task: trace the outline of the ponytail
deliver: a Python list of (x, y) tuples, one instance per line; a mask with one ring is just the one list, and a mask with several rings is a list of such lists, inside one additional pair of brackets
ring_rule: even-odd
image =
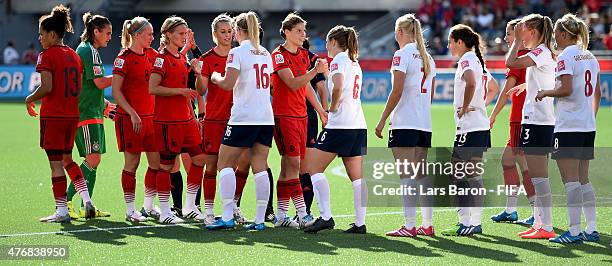
[(555, 56), (553, 42), (553, 25), (551, 19), (547, 16), (543, 16), (539, 14), (530, 14), (522, 19), (522, 21), (528, 28), (536, 30), (540, 35), (539, 42), (544, 44), (550, 51), (554, 60)]
[(94, 38), (94, 30), (97, 29), (100, 31), (112, 23), (106, 17), (99, 15), (94, 15), (90, 12), (86, 12), (83, 16), (84, 30), (80, 37), (82, 42), (88, 41), (92, 42)]
[(450, 37), (455, 41), (461, 40), (469, 50), (473, 48), (476, 55), (480, 62), (483, 69), (483, 73), (486, 73), (486, 65), (483, 56), (484, 53), (486, 53), (486, 49), (485, 44), (480, 35), (474, 31), (471, 27), (463, 24), (459, 24), (452, 27), (450, 31)]
[(430, 60), (429, 55), (426, 50), (426, 46), (423, 38), (421, 24), (419, 20), (412, 14), (407, 14), (402, 16), (396, 20), (396, 28), (400, 28), (408, 34), (412, 34), (414, 39), (416, 40), (417, 49), (422, 60), (423, 70), (425, 77), (427, 77), (431, 71)]
[(348, 55), (351, 60), (351, 61), (355, 62), (357, 60), (358, 56), (358, 44), (357, 33), (353, 27), (349, 27), (348, 30), (348, 37), (347, 41)]
[(359, 51), (358, 42), (358, 35), (354, 27), (347, 27), (342, 25), (338, 25), (333, 28), (328, 32), (327, 36), (327, 40), (336, 40), (337, 43), (340, 49), (344, 50), (348, 50), (348, 55), (351, 61), (355, 62), (357, 60)]
[(142, 31), (146, 26), (150, 25), (149, 21), (143, 17), (136, 17), (130, 20), (125, 20), (123, 24), (121, 38), (121, 44), (123, 48), (127, 48), (131, 45), (132, 41), (132, 37), (136, 34)]
[(585, 22), (581, 19), (572, 14), (566, 14), (561, 18), (556, 21), (555, 25), (555, 29), (561, 30), (567, 33), (572, 36), (572, 38), (580, 43), (583, 50), (585, 50), (588, 48), (589, 40), (589, 31), (588, 27)]
[(66, 32), (73, 33), (73, 29), (70, 17), (70, 9), (63, 5), (56, 5), (52, 10), (50, 14), (44, 15), (39, 19), (39, 27), (48, 32), (52, 31), (56, 33), (61, 40), (64, 36)]
[(255, 12), (251, 11), (246, 13), (242, 13), (234, 18), (235, 27), (247, 33), (249, 39), (257, 51), (259, 51), (260, 43), (260, 23), (258, 18)]
[(131, 20), (125, 20), (122, 27), (121, 42), (122, 48), (128, 48), (131, 44), (131, 37), (129, 33), (129, 29), (132, 23)]

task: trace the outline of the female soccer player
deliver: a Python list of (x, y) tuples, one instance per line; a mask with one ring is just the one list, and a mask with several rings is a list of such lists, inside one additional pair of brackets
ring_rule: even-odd
[[(273, 90), (272, 105), (275, 118), (274, 138), (281, 157), (281, 169), (277, 185), (277, 209), (275, 227), (305, 227), (311, 225), (314, 221), (313, 217), (307, 214), (299, 178), (300, 162), (304, 158), (306, 150), (306, 133), (307, 127), (306, 98), (314, 106), (324, 124), (327, 122), (327, 114), (319, 102), (313, 89), (307, 84), (319, 73), (323, 73), (327, 67), (327, 63), (323, 59), (318, 60), (314, 68), (309, 70), (310, 66), (310, 59), (307, 50), (301, 47), (306, 37), (306, 21), (294, 13), (290, 13), (282, 22), (280, 32), (285, 42), (277, 47), (272, 53), (273, 61), (273, 71), (271, 79)], [(297, 213), (297, 221), (292, 220), (287, 214), (290, 200), (293, 200)]]
[[(82, 70), (83, 76), (82, 90), (79, 96), (79, 108), (80, 118), (76, 138), (76, 145), (80, 156), (85, 158), (80, 167), (88, 186), (90, 197), (93, 197), (93, 192), (96, 180), (96, 170), (101, 160), (101, 156), (106, 150), (103, 121), (106, 107), (113, 110), (117, 107), (104, 98), (104, 89), (111, 85), (112, 75), (104, 76), (104, 67), (97, 49), (106, 47), (112, 36), (112, 24), (106, 17), (88, 12), (83, 15), (84, 30), (81, 36), (81, 42), (75, 52), (80, 56), (83, 66)], [(72, 218), (82, 217), (84, 213), (81, 208), (79, 216), (73, 209), (72, 199), (76, 192), (74, 185), (70, 184), (67, 193), (69, 212)], [(96, 209), (96, 217), (107, 217), (111, 214)]]
[[(555, 88), (555, 78), (554, 74), (555, 64), (552, 41), (553, 30), (552, 23), (549, 17), (536, 14), (532, 14), (523, 18), (515, 28), (515, 38), (506, 61), (506, 68), (527, 68), (525, 86), (519, 86), (509, 90), (508, 94), (523, 92), (526, 88), (527, 92), (522, 114), (521, 129), (521, 148), (523, 149), (531, 176), (536, 196), (535, 206), (538, 214), (535, 218), (534, 224), (529, 230), (519, 233), (522, 238), (529, 239), (548, 239), (555, 236), (552, 224), (552, 197), (548, 175), (548, 156), (552, 143), (555, 120), (553, 109), (553, 99), (548, 97), (536, 103), (535, 96), (539, 90), (550, 90)], [(525, 55), (518, 57), (519, 45), (522, 41), (524, 48), (532, 49)]]
[[(454, 80), (454, 100), (456, 133), (452, 158), (455, 164), (471, 164), (476, 165), (481, 161), (483, 154), (490, 146), (490, 132), (489, 121), (486, 111), (485, 105), (488, 75), (483, 57), (485, 44), (478, 33), (468, 26), (460, 24), (452, 27), (449, 34), (448, 43), (449, 49), (452, 55), (459, 58)], [(484, 200), (484, 195), (475, 195), (458, 196), (460, 222), (457, 225), (443, 231), (442, 235), (468, 236), (482, 233), (481, 218)], [(454, 173), (453, 182), (460, 188), (484, 188), (482, 177), (478, 172), (470, 173), (466, 171), (462, 173)]]
[[(239, 47), (233, 48), (229, 51), (224, 77), (218, 72), (213, 72), (210, 77), (210, 81), (225, 90), (233, 90), (233, 103), (229, 120), (219, 152), (218, 161), (219, 177), (219, 185), (223, 209), (222, 218), (205, 228), (212, 230), (235, 228), (235, 222), (233, 218), (236, 179), (234, 168), (241, 153), (246, 150), (251, 154), (251, 167), (254, 174), (256, 195), (256, 216), (253, 223), (245, 227), (248, 230), (261, 231), (265, 229), (264, 218), (269, 196), (269, 183), (267, 170), (267, 159), (272, 140), (274, 120), (270, 100), (270, 77), (272, 65), (272, 60), (269, 52), (261, 46), (259, 37), (260, 29), (260, 24), (256, 14), (252, 12), (242, 13), (234, 18), (233, 30), (236, 41), (240, 43)], [(196, 65), (196, 74), (200, 69)]]
[[(555, 22), (554, 35), (558, 50), (562, 50), (557, 59), (556, 78), (559, 82), (554, 90), (544, 90), (537, 93), (536, 100), (540, 101), (546, 97), (557, 97), (556, 117), (552, 158), (556, 160), (565, 187), (568, 213), (569, 230), (549, 240), (558, 243), (582, 243), (583, 240), (596, 242), (600, 239), (596, 227), (595, 193), (589, 181), (588, 174), (589, 160), (594, 159), (594, 143), (596, 131), (596, 123), (595, 116), (598, 110), (601, 96), (600, 83), (600, 68), (597, 59), (587, 50), (589, 39), (589, 29), (585, 22), (572, 14), (567, 14)], [(581, 233), (581, 215), (584, 210), (587, 225), (585, 231)]]
[(169, 201), (171, 187), (170, 172), (177, 156), (183, 152), (189, 153), (193, 162), (188, 171), (186, 201), (182, 212), (184, 218), (203, 221), (205, 217), (197, 208), (195, 204), (196, 194), (201, 185), (203, 172), (204, 157), (200, 146), (201, 142), (199, 128), (190, 102), (198, 96), (197, 91), (188, 88), (187, 77), (189, 70), (187, 59), (184, 54), (180, 53), (179, 49), (185, 45), (187, 39), (188, 29), (187, 22), (183, 18), (173, 16), (166, 19), (161, 28), (162, 40), (165, 45), (164, 50), (159, 53), (155, 60), (149, 82), (149, 92), (155, 96), (155, 108), (154, 125), (155, 137), (160, 154), (160, 168), (156, 176), (156, 187), (160, 202), (161, 214), (159, 219), (160, 223), (168, 223), (172, 224), (185, 222), (171, 212)]
[(328, 75), (328, 88), (331, 88), (332, 98), (328, 122), (318, 139), (312, 155), (313, 160), (309, 168), (313, 174), (311, 179), (321, 215), (312, 225), (303, 230), (307, 233), (315, 233), (324, 229), (333, 229), (335, 225), (332, 215), (330, 203), (330, 189), (324, 171), (337, 155), (342, 158), (347, 173), (352, 183), (354, 198), (355, 220), (345, 232), (362, 234), (366, 233), (365, 219), (367, 203), (367, 186), (363, 179), (362, 166), (362, 156), (367, 152), (367, 128), (360, 99), (362, 80), (362, 70), (357, 60), (358, 54), (358, 43), (357, 34), (354, 28), (340, 25), (333, 28), (328, 32), (326, 46), (329, 56), (333, 58)]
[(130, 20), (126, 20), (123, 24), (121, 41), (123, 49), (118, 55), (114, 63), (112, 88), (113, 96), (119, 107), (115, 127), (119, 152), (124, 152), (124, 166), (121, 179), (125, 202), (127, 206), (126, 220), (135, 223), (143, 222), (145, 219), (135, 208), (136, 171), (139, 165), (142, 151), (146, 153), (148, 167), (144, 179), (145, 190), (143, 211), (146, 215), (159, 219), (159, 210), (154, 209), (153, 202), (156, 193), (155, 184), (155, 179), (159, 166), (159, 155), (156, 149), (153, 121), (154, 113), (154, 96), (149, 94), (148, 87), (149, 76), (155, 59), (158, 53), (150, 47), (153, 40), (153, 27), (146, 18), (136, 17)]
[[(521, 170), (523, 178), (523, 185), (532, 208), (535, 200), (535, 192), (529, 175), (525, 157), (519, 149), (520, 144), (521, 118), (526, 93), (517, 94), (510, 95), (511, 102), (510, 121), (510, 132), (508, 141), (502, 155), (502, 162), (504, 181), (505, 186), (520, 186), (519, 174), (516, 167), (517, 162)], [(525, 83), (526, 69), (508, 69), (506, 76), (506, 82), (490, 117), (490, 124), (493, 128), (497, 116), (505, 106), (508, 99), (507, 93), (511, 88)], [(506, 205), (506, 209), (500, 213), (490, 217), (495, 222), (516, 222), (520, 224), (532, 225), (535, 217), (533, 216), (518, 222), (518, 213), (516, 212), (518, 197), (518, 190), (513, 189), (507, 197)], [(516, 19), (509, 22), (506, 28), (506, 32), (505, 41), (510, 47), (515, 39), (514, 35), (515, 27), (522, 20)], [(518, 57), (529, 52), (519, 43)]]
[(74, 32), (70, 19), (69, 9), (62, 5), (54, 6), (50, 14), (42, 16), (39, 21), (39, 41), (45, 50), (39, 55), (36, 70), (41, 76), (41, 85), (31, 94), (26, 97), (25, 101), (28, 113), (32, 117), (38, 116), (35, 107), (35, 101), (42, 100), (40, 112), (40, 145), (45, 151), (48, 157), (51, 169), (52, 189), (56, 205), (56, 212), (50, 216), (41, 218), (40, 222), (70, 222), (70, 217), (68, 213), (66, 193), (67, 185), (64, 168), (85, 203), (85, 219), (95, 218), (96, 211), (88, 192), (88, 188), (80, 168), (72, 159), (72, 150), (79, 121), (78, 98), (82, 84), (82, 65), (80, 57), (69, 47), (63, 44), (63, 38), (66, 32)]
[[(431, 147), (431, 103), (435, 86), (435, 79), (436, 73), (434, 59), (427, 53), (424, 42), (420, 22), (413, 14), (406, 14), (395, 21), (395, 38), (401, 48), (395, 52), (390, 70), (393, 77), (393, 87), (383, 112), (376, 128), (376, 135), (382, 139), (382, 132), (388, 117), (392, 116), (390, 126), (388, 146), (392, 149), (395, 159), (412, 163), (422, 163), (426, 161), (428, 148)], [(403, 205), (405, 224), (398, 229), (386, 233), (387, 236), (408, 237), (415, 237), (421, 235), (433, 236), (432, 217), (433, 212), (432, 203), (427, 195), (419, 195), (421, 202), (422, 225), (417, 229), (415, 225), (416, 219), (416, 207), (417, 195), (403, 195)], [(417, 175), (400, 176), (402, 185), (415, 188), (419, 187), (430, 187), (432, 182), (429, 178), (421, 173), (413, 173)]]

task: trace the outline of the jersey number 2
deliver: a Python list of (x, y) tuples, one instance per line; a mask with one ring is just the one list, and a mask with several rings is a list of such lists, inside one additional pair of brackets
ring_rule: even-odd
[(264, 70), (268, 67), (267, 64), (263, 64), (260, 69), (259, 64), (254, 64), (253, 66), (256, 72), (256, 84), (258, 89), (268, 89), (270, 82), (270, 77), (268, 73), (264, 72)]

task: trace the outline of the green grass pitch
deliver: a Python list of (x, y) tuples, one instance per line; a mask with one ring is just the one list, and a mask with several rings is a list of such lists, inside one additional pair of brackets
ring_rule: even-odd
[[(332, 192), (332, 205), (337, 230), (320, 232), (316, 235), (308, 235), (296, 230), (268, 228), (265, 232), (250, 233), (239, 230), (218, 232), (209, 232), (194, 224), (164, 227), (149, 221), (136, 228), (123, 220), (125, 211), (120, 180), (123, 158), (117, 151), (113, 122), (106, 121), (107, 153), (102, 158), (93, 199), (97, 206), (112, 213), (112, 217), (88, 221), (78, 220), (66, 225), (39, 223), (38, 218), (53, 213), (53, 199), (50, 187), (50, 172), (45, 154), (38, 146), (38, 119), (28, 118), (24, 104), (2, 103), (0, 107), (0, 121), (2, 125), (0, 132), (0, 211), (0, 245), (24, 245), (47, 244), (69, 245), (70, 249), (69, 261), (43, 261), (45, 263), (112, 264), (165, 264), (194, 263), (236, 264), (254, 261), (266, 261), (271, 263), (318, 264), (451, 264), (519, 263), (542, 264), (603, 264), (612, 263), (611, 235), (612, 231), (612, 208), (603, 206), (598, 209), (598, 228), (602, 236), (601, 242), (579, 245), (559, 245), (540, 240), (525, 241), (515, 235), (524, 228), (516, 225), (491, 223), (488, 217), (501, 209), (488, 207), (483, 214), (484, 235), (469, 237), (420, 237), (413, 239), (384, 237), (384, 233), (401, 225), (403, 221), (400, 208), (369, 208), (366, 221), (368, 228), (368, 235), (348, 235), (341, 232), (353, 219), (353, 200), (350, 183), (344, 178), (327, 172)], [(451, 105), (434, 105), (433, 110), (433, 146), (451, 146), (454, 135)], [(597, 147), (612, 147), (611, 132), (612, 111), (608, 108), (602, 108), (598, 117)], [(508, 129), (507, 117), (509, 108), (505, 108), (492, 132), (493, 147), (503, 147), (507, 139)], [(454, 209), (441, 208), (434, 211), (434, 226), (439, 232), (458, 220)], [(243, 201), (243, 210), (248, 218), (254, 216), (254, 184), (248, 180)], [(373, 129), (383, 108), (383, 104), (363, 104), (369, 128)], [(554, 208), (554, 223), (558, 232), (567, 228), (566, 208)], [(144, 165), (137, 172), (137, 206), (142, 205)], [(278, 174), (280, 161), (276, 148), (272, 148), (269, 162), (274, 173)], [(377, 139), (370, 129), (368, 138), (370, 147), (386, 147), (386, 140)], [(596, 193), (610, 195), (612, 185), (596, 188)], [(34, 261), (12, 261), (0, 260), (0, 264), (30, 263)], [(530, 213), (527, 208), (521, 208), (518, 215)], [(217, 199), (215, 213), (220, 214), (220, 205)], [(550, 182), (559, 185), (562, 181), (552, 178)], [(337, 159), (330, 168), (341, 164)], [(612, 180), (605, 175), (597, 177)], [(612, 198), (607, 198), (608, 207)]]

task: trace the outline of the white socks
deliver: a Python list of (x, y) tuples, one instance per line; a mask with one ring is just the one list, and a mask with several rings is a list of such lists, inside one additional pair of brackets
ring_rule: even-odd
[(219, 188), (223, 211), (222, 216), (222, 221), (228, 221), (233, 219), (233, 212), (235, 205), (234, 200), (234, 196), (236, 188), (236, 178), (234, 170), (231, 168), (225, 168), (220, 171), (219, 176)]
[(514, 187), (510, 187), (510, 191), (508, 197), (507, 195), (506, 208), (506, 213), (511, 213), (517, 210), (517, 206), (518, 198), (517, 193), (518, 195), (518, 188)]
[(552, 197), (549, 180), (547, 177), (539, 177), (535, 178), (531, 178), (535, 189), (537, 199), (536, 202), (536, 206), (540, 215), (542, 226), (544, 230), (549, 232), (553, 230), (552, 225)]
[(311, 178), (315, 195), (316, 196), (321, 216), (324, 220), (329, 220), (332, 216), (330, 205), (330, 190), (329, 185), (325, 176), (325, 174), (321, 173), (317, 173), (313, 175), (312, 174)]
[(254, 223), (259, 224), (264, 222), (265, 218), (265, 214), (267, 207), (270, 191), (270, 185), (267, 171), (262, 171), (254, 175), (255, 186), (256, 192), (256, 215)]
[[(481, 225), (481, 219), (483, 211), (484, 201), (484, 195), (472, 195), (472, 207), (469, 208), (470, 216), (470, 226), (476, 226)], [(470, 188), (479, 188), (477, 189), (484, 188), (483, 181), (481, 176), (476, 176), (468, 179), (469, 185), (470, 183)]]
[(365, 219), (368, 200), (368, 194), (367, 185), (363, 179), (363, 178), (352, 181), (353, 192), (354, 196), (355, 221), (355, 226), (363, 226), (365, 223)]
[[(416, 221), (416, 211), (417, 195), (403, 195), (402, 197), (404, 217), (405, 217), (405, 227), (408, 229), (415, 227)], [(410, 187), (415, 188), (417, 184), (417, 180), (409, 178), (403, 178), (400, 180), (403, 189), (406, 189)]]
[(582, 197), (583, 199), (582, 205), (586, 222), (586, 227), (585, 231), (590, 234), (597, 230), (596, 223), (597, 218), (596, 217), (596, 199), (594, 191), (591, 183), (581, 184)]
[(580, 233), (581, 229), (581, 220), (583, 197), (581, 188), (581, 184), (578, 182), (569, 182), (565, 184), (566, 200), (567, 202), (568, 214), (569, 230), (572, 236), (576, 236)]
[[(433, 197), (428, 195), (420, 195), (419, 198), (421, 209), (421, 213), (422, 221), (421, 225), (426, 228), (430, 227), (432, 225), (433, 207)], [(427, 189), (432, 187), (432, 183), (430, 178), (427, 176), (423, 177), (416, 182), (423, 188), (423, 191), (427, 191)]]

